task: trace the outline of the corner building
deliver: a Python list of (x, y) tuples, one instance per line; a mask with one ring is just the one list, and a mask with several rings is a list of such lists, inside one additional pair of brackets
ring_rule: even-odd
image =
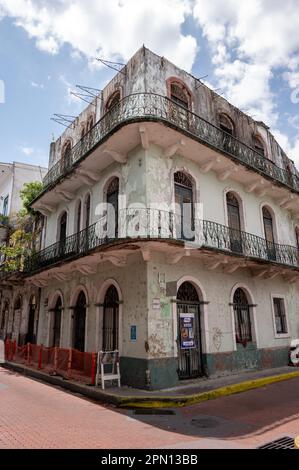
[(182, 379), (235, 373), (246, 370), (277, 367), (287, 364), (290, 341), (299, 337), (299, 299), (298, 295), (299, 265), (299, 175), (294, 165), (277, 143), (266, 125), (250, 118), (191, 75), (142, 47), (124, 67), (56, 142), (51, 144), (49, 170), (44, 180), (44, 189), (32, 205), (47, 218), (43, 250), (26, 259), (23, 276), (25, 284), (39, 288), (40, 304), (37, 342), (49, 346), (73, 347), (82, 351), (120, 350), (122, 383), (140, 388), (155, 389), (174, 386)]

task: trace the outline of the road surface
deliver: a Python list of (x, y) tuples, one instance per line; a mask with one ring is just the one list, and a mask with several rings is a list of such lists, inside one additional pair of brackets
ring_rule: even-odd
[(78, 449), (173, 448), (203, 449), (208, 448), (255, 448), (275, 439), (286, 436), (293, 437), (299, 435), (299, 378), (267, 386), (263, 388), (214, 400), (185, 408), (176, 409), (160, 415), (137, 414), (132, 410), (119, 410), (111, 406), (96, 403), (80, 396), (26, 377), (0, 367), (0, 449)]

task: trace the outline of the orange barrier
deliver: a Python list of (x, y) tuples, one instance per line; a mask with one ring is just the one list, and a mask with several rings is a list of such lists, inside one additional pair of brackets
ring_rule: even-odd
[(56, 347), (52, 348), (45, 347), (42, 345), (28, 344), (24, 346), (17, 346), (16, 342), (11, 340), (5, 340), (5, 360), (26, 365), (30, 367), (35, 367), (38, 369), (50, 374), (60, 375), (67, 379), (71, 379), (92, 385), (95, 385), (95, 379), (97, 367), (97, 354), (84, 352), (73, 349), (60, 348)]

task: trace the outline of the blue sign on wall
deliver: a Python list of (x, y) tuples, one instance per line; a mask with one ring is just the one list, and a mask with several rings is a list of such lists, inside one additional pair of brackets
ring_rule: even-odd
[(135, 325), (131, 325), (131, 341), (136, 341), (137, 337), (137, 327)]

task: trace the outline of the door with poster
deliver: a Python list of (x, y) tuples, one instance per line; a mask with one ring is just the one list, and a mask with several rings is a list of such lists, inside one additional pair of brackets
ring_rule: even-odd
[(196, 290), (192, 284), (188, 283), (184, 283), (180, 288), (177, 295), (177, 313), (178, 335), (177, 339), (178, 351), (178, 375), (180, 380), (199, 377), (203, 375), (202, 358), (201, 330), (200, 325), (200, 311), (201, 303)]

